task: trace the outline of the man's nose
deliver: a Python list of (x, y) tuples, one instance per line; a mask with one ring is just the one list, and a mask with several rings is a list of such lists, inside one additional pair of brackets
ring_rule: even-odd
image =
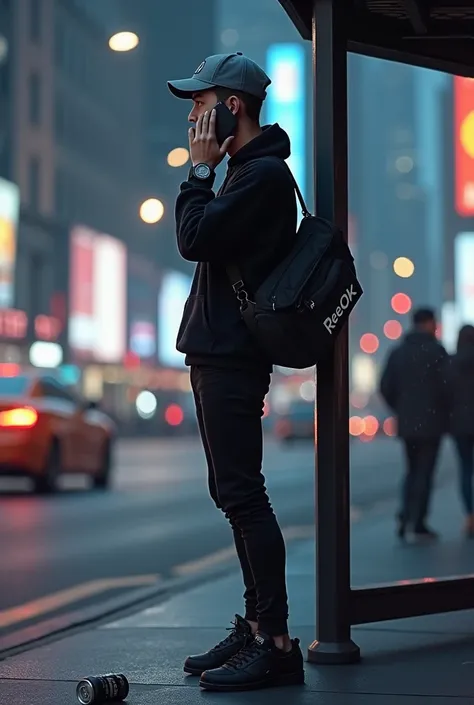
[(197, 121), (197, 119), (195, 115), (194, 114), (194, 107), (189, 114), (188, 117), (188, 121), (194, 123), (198, 122)]

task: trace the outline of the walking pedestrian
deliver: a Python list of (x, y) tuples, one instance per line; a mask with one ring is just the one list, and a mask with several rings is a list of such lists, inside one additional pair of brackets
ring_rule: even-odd
[(451, 358), (448, 373), (448, 389), (450, 402), (449, 429), (453, 437), (459, 460), (459, 481), (460, 493), (466, 517), (465, 526), (465, 532), (468, 537), (474, 537), (474, 512), (473, 489), (474, 453), (474, 325), (464, 325), (459, 332), (456, 354)]
[[(229, 636), (207, 652), (187, 658), (184, 671), (200, 676), (200, 686), (209, 690), (245, 690), (264, 686), (302, 683), (304, 679), (303, 659), (298, 640), (289, 638), (284, 539), (268, 497), (262, 472), (262, 416), (272, 368), (242, 320), (237, 299), (226, 272), (226, 265), (238, 265), (250, 296), (291, 249), (296, 233), (296, 202), (293, 184), (284, 162), (290, 155), (290, 139), (278, 124), (261, 127), (260, 113), (270, 79), (255, 62), (238, 53), (210, 56), (199, 65), (192, 77), (167, 83), (175, 97), (191, 100), (189, 146), (192, 164), (187, 180), (181, 185), (175, 209), (178, 248), (183, 258), (198, 263), (176, 343), (189, 366), (199, 428), (207, 462), (210, 497), (230, 522), (245, 587), (245, 617), (236, 615)], [(214, 190), (215, 168), (229, 155), (224, 183), (216, 194)]]
[(436, 318), (432, 309), (418, 309), (413, 316), (413, 328), (390, 354), (381, 378), (380, 391), (383, 398), (396, 415), (399, 436), (403, 441), (406, 459), (406, 468), (401, 490), (401, 505), (397, 517), (397, 533), (400, 539), (423, 540), (435, 540), (438, 536), (427, 524), (427, 519), (434, 472), (442, 435), (447, 432), (448, 408), (446, 370), (447, 353), (436, 337)]

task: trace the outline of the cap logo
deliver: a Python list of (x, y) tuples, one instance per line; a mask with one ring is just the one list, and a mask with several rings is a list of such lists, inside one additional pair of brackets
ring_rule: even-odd
[(195, 74), (199, 74), (203, 69), (206, 63), (205, 59), (196, 69), (194, 73)]

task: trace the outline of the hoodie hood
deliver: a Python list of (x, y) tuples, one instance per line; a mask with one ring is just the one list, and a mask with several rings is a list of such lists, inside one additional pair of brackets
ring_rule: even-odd
[(245, 145), (232, 157), (228, 160), (228, 166), (231, 167), (255, 159), (263, 157), (277, 157), (284, 160), (288, 158), (291, 153), (290, 140), (287, 133), (276, 123), (275, 124), (263, 126), (261, 133)]
[(454, 359), (460, 368), (465, 369), (474, 369), (474, 345), (467, 345), (462, 348), (455, 353)]

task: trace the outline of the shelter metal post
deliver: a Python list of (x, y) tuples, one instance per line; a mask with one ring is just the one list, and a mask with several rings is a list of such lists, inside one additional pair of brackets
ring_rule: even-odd
[[(316, 639), (308, 648), (308, 661), (315, 663), (337, 664), (357, 662), (361, 656), (359, 648), (351, 639), (349, 447), (348, 378), (348, 335), (346, 327), (337, 340), (333, 355), (318, 366), (317, 373), (316, 532), (317, 630)], [(314, 132), (316, 179), (315, 192), (317, 214), (337, 224), (347, 235), (348, 203), (347, 170), (347, 37), (344, 0), (313, 0), (313, 59), (315, 86), (315, 119)]]

